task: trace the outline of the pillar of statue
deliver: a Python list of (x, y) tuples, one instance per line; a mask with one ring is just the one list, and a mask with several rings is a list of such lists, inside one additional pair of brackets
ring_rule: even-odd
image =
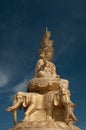
[[(63, 79), (58, 75), (56, 71), (56, 67), (52, 61), (54, 55), (53, 42), (54, 44), (53, 40), (50, 40), (51, 33), (46, 27), (46, 31), (43, 36), (42, 40), (40, 44), (41, 45), (41, 49), (39, 49), (39, 58), (36, 65), (35, 70), (35, 74), (33, 78), (27, 84), (27, 92), (17, 92), (14, 97), (13, 105), (12, 106), (7, 108), (6, 111), (11, 112), (13, 112), (14, 126), (14, 127), (9, 130), (33, 130), (37, 129), (42, 130), (79, 130), (81, 129), (74, 125), (75, 122), (79, 120), (77, 118), (74, 114), (74, 109), (76, 106), (71, 100), (71, 94), (69, 88), (69, 81), (65, 79)], [(17, 116), (16, 112), (18, 108), (19, 109), (22, 108), (24, 109), (24, 117), (22, 121), (21, 122), (17, 122)]]

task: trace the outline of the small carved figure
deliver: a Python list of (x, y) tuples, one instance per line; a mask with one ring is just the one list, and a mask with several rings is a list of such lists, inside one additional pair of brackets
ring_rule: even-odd
[[(79, 121), (78, 120), (75, 116), (73, 112), (75, 106), (76, 106), (70, 99), (70, 91), (67, 89), (63, 87), (60, 87), (59, 92), (56, 93), (56, 98), (58, 97), (58, 99), (56, 99), (55, 103), (57, 105), (58, 103), (58, 106), (64, 106), (65, 110), (65, 122), (68, 123), (71, 121), (73, 122), (73, 121), (77, 122), (75, 121)], [(58, 94), (59, 96), (57, 96)]]
[(78, 120), (76, 116), (75, 116), (73, 112), (75, 107), (77, 106), (73, 103), (71, 101), (69, 104), (65, 104), (65, 121), (68, 125), (71, 121), (71, 123), (79, 121)]

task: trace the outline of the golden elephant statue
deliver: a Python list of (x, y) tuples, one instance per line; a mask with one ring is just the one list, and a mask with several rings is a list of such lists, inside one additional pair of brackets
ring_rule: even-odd
[(10, 112), (11, 111), (13, 112), (14, 124), (15, 124), (17, 123), (17, 119), (16, 110), (19, 109), (23, 107), (24, 109), (24, 117), (23, 121), (29, 121), (28, 116), (33, 113), (36, 109), (39, 110), (45, 110), (47, 113), (47, 119), (50, 120), (52, 119), (52, 115), (53, 103), (55, 92), (56, 91), (51, 91), (53, 92), (49, 92), (42, 95), (43, 94), (34, 93), (30, 93), (20, 92), (16, 93), (16, 95), (14, 97), (13, 106), (7, 108), (6, 111)]
[(29, 117), (31, 113), (32, 114), (35, 110), (45, 110), (46, 112), (47, 118), (45, 119), (49, 120), (52, 120), (53, 116), (52, 115), (54, 106), (64, 106), (65, 110), (64, 108), (65, 112), (65, 117), (64, 121), (67, 122), (68, 122), (70, 118), (74, 120), (75, 121), (77, 120), (73, 113), (73, 104), (70, 100), (67, 94), (65, 95), (66, 94), (61, 92), (63, 91), (59, 90), (57, 91), (51, 91), (46, 93), (42, 95), (43, 94), (33, 93), (20, 92), (16, 93), (16, 96), (15, 94), (14, 99), (13, 106), (7, 108), (6, 111), (9, 111), (7, 112), (11, 111), (13, 112), (14, 124), (18, 123), (17, 122), (17, 119), (16, 110), (22, 108), (23, 106), (24, 110), (24, 117), (23, 121), (29, 121)]

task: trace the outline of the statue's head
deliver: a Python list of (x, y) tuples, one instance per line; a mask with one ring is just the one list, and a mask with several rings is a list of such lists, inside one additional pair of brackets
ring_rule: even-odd
[(40, 58), (44, 58), (49, 61), (52, 61), (53, 57), (54, 54), (52, 53), (54, 52), (52, 47), (52, 49), (47, 48), (49, 49), (43, 50), (40, 49), (39, 51), (40, 55)]
[(45, 54), (46, 60), (51, 61), (52, 61), (54, 54), (54, 49), (52, 47), (48, 47), (50, 48), (45, 49)]
[(29, 97), (27, 97), (27, 94), (23, 92), (17, 92), (15, 96), (15, 103), (18, 102), (22, 103), (23, 107), (27, 107), (29, 101)]
[(52, 32), (48, 31), (46, 32), (45, 32), (44, 36), (49, 39), (51, 35), (51, 33)]
[(46, 56), (46, 60), (51, 61), (52, 61), (53, 56), (52, 53), (48, 52), (47, 51), (45, 58)]

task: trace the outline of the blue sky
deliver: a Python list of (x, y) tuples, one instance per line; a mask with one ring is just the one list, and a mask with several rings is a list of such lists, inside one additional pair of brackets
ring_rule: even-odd
[[(13, 96), (17, 91), (26, 91), (26, 87), (27, 83), (34, 75), (34, 71), (36, 63), (38, 59), (38, 50), (41, 46), (39, 44), (45, 31), (46, 25), (52, 33), (51, 39), (55, 40), (54, 41), (55, 56), (53, 60), (54, 64), (55, 64), (57, 69), (57, 73), (63, 78), (69, 80), (70, 84), (69, 88), (71, 92), (71, 100), (78, 105), (75, 109), (75, 115), (79, 118), (79, 122), (75, 124), (84, 130), (86, 129), (86, 103), (85, 98), (86, 100), (86, 93), (85, 95), (86, 89), (85, 85), (86, 83), (86, 27), (86, 1), (84, 0), (42, 0), (44, 1), (38, 0), (1, 0), (0, 3), (0, 103), (1, 101), (0, 110), (0, 130), (6, 130), (13, 126), (13, 122), (11, 113), (5, 112), (5, 109), (12, 104)], [(22, 118), (22, 113), (20, 113), (20, 118)]]

